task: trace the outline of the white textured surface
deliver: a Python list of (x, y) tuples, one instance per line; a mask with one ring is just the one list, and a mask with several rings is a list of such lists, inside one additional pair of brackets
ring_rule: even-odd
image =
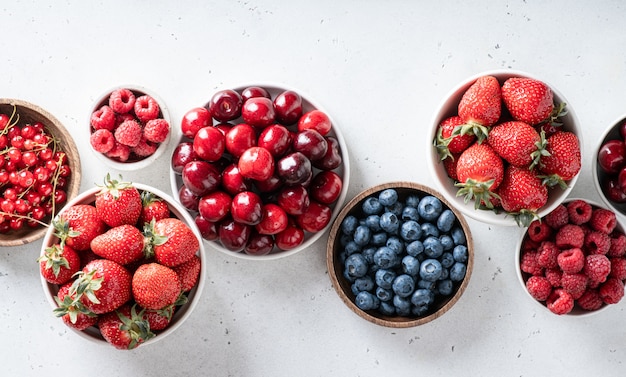
[[(461, 80), (484, 70), (508, 68), (530, 72), (557, 87), (575, 108), (584, 129), (584, 166), (572, 196), (600, 201), (591, 179), (591, 153), (604, 128), (624, 112), (626, 80), (626, 9), (621, 1), (576, 2), (568, 1), (447, 2), (391, 1), (125, 1), (88, 2), (68, 1), (19, 1), (2, 4), (2, 47), (0, 96), (30, 100), (56, 115), (75, 136), (82, 157), (83, 189), (102, 181), (106, 169), (88, 150), (86, 120), (93, 101), (107, 88), (131, 82), (152, 89), (166, 101), (176, 127), (186, 109), (205, 103), (216, 89), (261, 81), (281, 83), (303, 90), (333, 114), (348, 143), (352, 160), (352, 179), (348, 199), (368, 186), (393, 180), (411, 180), (433, 187), (435, 183), (424, 165), (430, 144), (428, 124), (442, 97)], [(626, 358), (625, 301), (596, 316), (579, 319), (550, 315), (529, 301), (516, 279), (514, 257), (519, 229), (488, 226), (469, 219), (476, 246), (475, 268), (466, 293), (452, 310), (437, 320), (418, 328), (395, 330), (375, 326), (358, 318), (341, 303), (327, 278), (324, 237), (308, 250), (281, 260), (262, 262), (236, 259), (208, 249), (208, 280), (200, 304), (182, 328), (165, 340), (130, 353), (93, 345), (70, 332), (52, 313), (40, 287), (36, 259), (41, 243), (0, 250), (0, 362), (3, 376), (59, 375), (64, 371), (95, 376), (167, 375), (264, 376), (538, 376), (551, 371), (561, 375), (622, 375)], [(124, 177), (169, 192), (168, 153), (142, 172), (124, 173)]]

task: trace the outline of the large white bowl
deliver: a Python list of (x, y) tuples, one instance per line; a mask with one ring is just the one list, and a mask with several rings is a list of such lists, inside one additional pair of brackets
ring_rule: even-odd
[[(286, 90), (292, 90), (296, 92), (301, 96), (302, 100), (303, 113), (316, 109), (323, 111), (331, 119), (332, 128), (327, 136), (334, 136), (338, 141), (342, 158), (342, 165), (334, 170), (338, 174), (342, 177), (343, 184), (341, 192), (336, 202), (331, 205), (332, 213), (331, 218), (327, 226), (321, 231), (314, 233), (305, 232), (305, 239), (303, 243), (297, 247), (289, 250), (281, 250), (276, 247), (269, 254), (256, 256), (247, 254), (243, 252), (234, 252), (226, 248), (218, 241), (205, 241), (207, 244), (225, 254), (243, 259), (260, 260), (271, 260), (286, 257), (299, 252), (309, 247), (328, 231), (332, 223), (340, 211), (346, 197), (349, 185), (350, 171), (350, 163), (347, 145), (338, 125), (330, 113), (300, 90), (289, 87), (282, 84), (262, 83), (252, 83), (234, 86), (232, 89), (240, 92), (249, 87), (256, 86), (261, 87), (267, 90), (273, 99), (277, 95)], [(170, 177), (171, 189), (174, 197), (179, 201), (177, 193), (182, 185), (182, 180), (181, 176), (175, 173), (170, 164)], [(191, 140), (182, 135), (176, 142), (191, 141)], [(240, 118), (230, 122), (233, 124), (244, 122)]]
[(626, 114), (621, 114), (610, 126), (606, 128), (595, 147), (592, 157), (592, 176), (595, 187), (603, 203), (609, 208), (615, 212), (617, 216), (626, 219), (626, 203), (620, 203), (610, 200), (605, 193), (603, 183), (608, 176), (600, 167), (597, 159), (600, 148), (606, 142), (610, 140), (621, 140), (620, 127), (626, 120)]
[[(431, 121), (431, 132), (428, 141), (430, 150), (429, 157), (429, 167), (442, 195), (465, 215), (481, 222), (501, 226), (517, 226), (515, 219), (503, 213), (496, 213), (490, 210), (475, 210), (473, 201), (465, 203), (464, 198), (456, 195), (458, 188), (454, 186), (454, 181), (449, 178), (440, 160), (436, 149), (433, 145), (433, 141), (436, 137), (439, 124), (448, 117), (458, 114), (458, 104), (465, 91), (481, 76), (490, 75), (496, 77), (502, 86), (506, 79), (513, 77), (535, 78), (547, 84), (552, 90), (555, 103), (566, 102), (568, 113), (562, 118), (563, 122), (562, 130), (573, 132), (577, 135), (581, 149), (581, 159), (583, 145), (581, 127), (578, 119), (572, 106), (556, 88), (544, 80), (524, 72), (512, 70), (495, 70), (482, 72), (463, 81), (448, 93), (441, 102)], [(576, 175), (573, 179), (568, 182), (568, 188), (564, 190), (558, 187), (551, 189), (547, 204), (537, 213), (540, 217), (550, 212), (568, 196), (580, 175)]]
[[(196, 306), (200, 298), (205, 285), (206, 265), (206, 260), (205, 249), (203, 243), (199, 242), (200, 248), (197, 254), (200, 258), (201, 262), (201, 267), (197, 285), (187, 293), (188, 302), (182, 306), (177, 308), (171, 321), (168, 327), (164, 330), (155, 332), (156, 336), (142, 343), (140, 347), (155, 343), (162, 340), (180, 327), (191, 314)], [(190, 227), (200, 242), (202, 239), (200, 233), (193, 219), (186, 210), (169, 195), (153, 187), (138, 183), (132, 183), (140, 192), (149, 191), (166, 201), (172, 213)], [(83, 338), (94, 343), (109, 346), (110, 345), (102, 336), (96, 326), (92, 326), (82, 331), (67, 327)], [(102, 189), (98, 187), (94, 187), (78, 195), (63, 208), (69, 208), (74, 205), (81, 204), (93, 204), (97, 193)], [(53, 309), (58, 307), (54, 298), (58, 294), (59, 286), (54, 284), (48, 283), (40, 273), (40, 278), (46, 298)], [(54, 234), (54, 228), (50, 227), (44, 237), (41, 253), (43, 254), (45, 248), (51, 245), (59, 239)]]

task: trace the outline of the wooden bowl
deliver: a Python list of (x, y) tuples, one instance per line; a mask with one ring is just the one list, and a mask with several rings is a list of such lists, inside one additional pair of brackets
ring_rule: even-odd
[[(394, 328), (405, 328), (419, 326), (440, 317), (445, 313), (457, 302), (464, 292), (469, 282), (473, 268), (473, 259), (474, 255), (473, 242), (470, 229), (463, 215), (435, 190), (417, 183), (409, 182), (391, 182), (372, 187), (363, 191), (351, 200), (341, 211), (333, 223), (331, 228), (327, 245), (327, 266), (332, 284), (342, 301), (355, 313), (360, 317), (377, 325)], [(344, 265), (341, 259), (342, 241), (342, 222), (348, 215), (353, 215), (359, 218), (363, 217), (362, 203), (369, 197), (376, 197), (384, 190), (390, 188), (396, 189), (399, 201), (410, 195), (417, 195), (421, 198), (430, 195), (437, 197), (442, 203), (444, 209), (448, 208), (456, 215), (455, 226), (461, 229), (465, 235), (467, 251), (466, 273), (462, 281), (458, 282), (449, 296), (437, 298), (426, 314), (421, 316), (392, 316), (384, 315), (376, 310), (362, 311), (355, 303), (355, 295), (352, 291), (351, 284), (343, 275)]]
[[(67, 199), (66, 203), (73, 199), (79, 191), (81, 179), (81, 169), (79, 153), (75, 143), (71, 135), (57, 118), (45, 110), (38, 106), (19, 99), (12, 99), (2, 98), (0, 101), (0, 112), (10, 116), (14, 110), (19, 117), (18, 125), (22, 126), (31, 123), (40, 122), (44, 124), (46, 130), (59, 141), (60, 148), (66, 153), (71, 171), (71, 177), (66, 186)], [(0, 246), (15, 246), (27, 244), (40, 238), (45, 234), (47, 227), (41, 226), (32, 228), (26, 225), (20, 229), (15, 231), (13, 230), (6, 233), (0, 233)], [(51, 215), (43, 219), (48, 224), (51, 219)], [(63, 207), (55, 209), (57, 213)]]

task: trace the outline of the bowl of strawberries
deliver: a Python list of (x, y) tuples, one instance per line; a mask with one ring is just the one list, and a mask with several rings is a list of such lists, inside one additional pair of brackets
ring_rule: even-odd
[(44, 292), (56, 316), (71, 329), (84, 338), (97, 343), (111, 345), (118, 349), (134, 349), (163, 339), (180, 327), (193, 311), (204, 286), (205, 266), (204, 249), (198, 229), (187, 211), (168, 195), (150, 186), (114, 179), (107, 175), (103, 185), (94, 187), (77, 196), (54, 219), (44, 238), (38, 263)]
[(121, 85), (108, 90), (97, 99), (89, 115), (90, 145), (92, 150), (99, 159), (112, 168), (123, 171), (136, 170), (146, 167), (160, 157), (166, 149), (169, 141), (171, 132), (169, 111), (163, 100), (155, 93), (144, 87), (135, 85)]
[(505, 70), (484, 72), (463, 81), (444, 98), (432, 121), (430, 164), (431, 171), (444, 196), (466, 215), (479, 221), (495, 225), (528, 227), (530, 223), (548, 213), (565, 199), (578, 179), (582, 158), (582, 144), (580, 124), (573, 110), (561, 93), (543, 80), (520, 71)]

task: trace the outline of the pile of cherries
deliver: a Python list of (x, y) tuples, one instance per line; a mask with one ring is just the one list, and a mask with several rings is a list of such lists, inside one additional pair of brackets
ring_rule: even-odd
[(181, 124), (183, 137), (172, 154), (171, 167), (177, 175), (179, 201), (195, 215), (195, 220), (205, 240), (218, 241), (228, 250), (257, 256), (296, 248), (304, 242), (308, 234), (324, 230), (331, 220), (332, 208), (340, 196), (343, 185), (341, 168), (343, 160), (338, 140), (331, 132), (332, 124), (327, 114), (317, 109), (304, 111), (302, 98), (296, 91), (279, 89), (274, 97), (266, 87), (252, 86), (242, 90), (226, 89), (216, 92), (205, 106), (193, 108), (184, 115)]
[(71, 172), (67, 156), (61, 149), (58, 140), (46, 130), (46, 126), (42, 122), (24, 123), (19, 121), (19, 114), (14, 106), (12, 114), (0, 113), (0, 233), (16, 232), (25, 229), (46, 226), (47, 222), (67, 199), (67, 189)]
[(606, 197), (611, 201), (615, 203), (626, 203), (626, 118), (616, 125), (607, 138), (601, 144), (597, 154), (598, 178), (602, 189)]

